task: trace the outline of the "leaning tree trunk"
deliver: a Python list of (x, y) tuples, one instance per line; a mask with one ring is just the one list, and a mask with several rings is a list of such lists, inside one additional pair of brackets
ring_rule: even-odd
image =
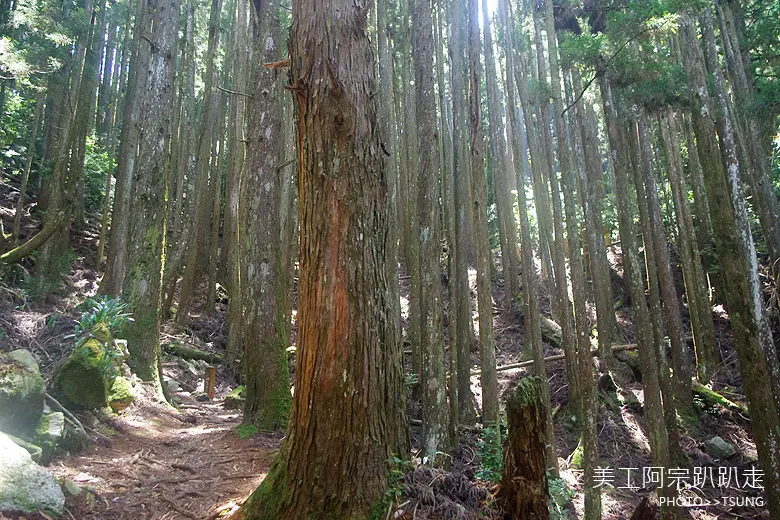
[(399, 360), (401, 352), (387, 291), (388, 234), (387, 188), (376, 124), (375, 65), (366, 28), (370, 2), (347, 0), (324, 0), (314, 3), (304, 0), (294, 0), (292, 8), (293, 24), (290, 42), (291, 84), (297, 119), (297, 150), (300, 167), (298, 180), (301, 221), (301, 247), (298, 310), (298, 353), (296, 361), (296, 385), (288, 434), (266, 479), (241, 508), (238, 518), (289, 520), (316, 518), (350, 519), (367, 518), (388, 485), (388, 460), (395, 456), (405, 459), (409, 447), (400, 427), (404, 402)]
[(240, 261), (243, 316), (244, 362), (243, 367), (246, 372), (246, 401), (244, 409), (244, 421), (266, 431), (278, 430), (286, 426), (291, 400), (287, 354), (290, 324), (286, 321), (284, 280), (279, 243), (281, 231), (279, 208), (281, 201), (281, 170), (275, 162), (284, 145), (283, 92), (278, 88), (277, 69), (264, 67), (263, 63), (277, 62), (282, 54), (282, 31), (276, 15), (279, 8), (278, 0), (269, 0), (263, 3), (259, 11), (253, 6), (251, 19), (253, 50), (250, 84), (257, 94), (248, 99), (247, 152), (245, 173), (242, 182), (239, 225), (241, 257)]
[[(754, 420), (752, 427), (761, 466), (764, 472), (766, 493), (768, 497), (770, 516), (780, 518), (780, 452), (777, 448), (780, 443), (780, 420), (778, 416), (776, 396), (770, 383), (773, 377), (767, 362), (767, 353), (775, 349), (773, 339), (763, 312), (754, 246), (749, 230), (746, 208), (741, 195), (738, 166), (733, 139), (729, 139), (730, 122), (727, 109), (724, 113), (720, 131), (717, 135), (711, 113), (717, 109), (707, 93), (707, 76), (704, 65), (704, 57), (691, 15), (685, 13), (681, 25), (689, 83), (695, 95), (695, 108), (692, 115), (698, 154), (702, 164), (708, 200), (711, 207), (719, 209), (712, 214), (714, 237), (721, 264), (726, 291), (726, 302), (732, 322), (737, 353), (743, 378), (746, 397)], [(719, 108), (723, 108), (722, 89), (718, 89), (721, 102)], [(720, 148), (716, 136), (720, 137)]]

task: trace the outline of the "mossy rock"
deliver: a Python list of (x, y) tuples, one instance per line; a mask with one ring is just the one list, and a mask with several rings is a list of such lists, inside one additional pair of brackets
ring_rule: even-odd
[(0, 430), (11, 434), (23, 436), (32, 432), (39, 420), (43, 411), (45, 391), (45, 383), (41, 375), (37, 364), (31, 353), (26, 350), (17, 350), (7, 354), (0, 354)]
[(224, 397), (224, 407), (230, 409), (243, 409), (245, 401), (245, 386), (239, 386)]
[(42, 415), (35, 430), (34, 443), (42, 449), (42, 456), (41, 463), (45, 465), (49, 463), (64, 433), (65, 427), (65, 418), (63, 412), (54, 412)]
[(110, 385), (110, 370), (106, 362), (106, 347), (104, 342), (92, 336), (76, 348), (57, 374), (54, 381), (54, 392), (66, 406), (71, 406), (88, 409), (100, 408), (108, 404)]
[(24, 513), (33, 513), (40, 510), (51, 515), (59, 515), (64, 513), (65, 497), (56, 479), (47, 471), (36, 464), (25, 449), (16, 445), (7, 435), (0, 433), (0, 502), (0, 511), (16, 511)]
[(135, 394), (132, 383), (124, 377), (119, 376), (115, 378), (110, 390), (110, 393), (108, 399), (108, 404), (114, 412), (118, 412), (127, 408), (135, 400)]

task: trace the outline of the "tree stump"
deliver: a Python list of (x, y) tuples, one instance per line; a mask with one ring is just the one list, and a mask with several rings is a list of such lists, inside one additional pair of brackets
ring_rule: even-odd
[(542, 399), (542, 380), (538, 377), (529, 377), (520, 381), (516, 389), (507, 397), (506, 410), (509, 428), (509, 433), (504, 448), (503, 475), (501, 485), (501, 498), (508, 519), (527, 520), (549, 520), (548, 499), (548, 488), (545, 457), (545, 430), (546, 404)]

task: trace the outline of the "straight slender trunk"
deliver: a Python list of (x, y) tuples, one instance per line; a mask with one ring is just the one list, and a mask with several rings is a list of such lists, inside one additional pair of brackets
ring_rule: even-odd
[(474, 328), (471, 305), (471, 293), (469, 279), (469, 254), (473, 233), (473, 222), (472, 207), (469, 202), (471, 190), (471, 164), (469, 152), (469, 142), (467, 100), (467, 84), (464, 75), (467, 65), (465, 60), (467, 16), (467, 5), (459, 0), (454, 0), (449, 4), (450, 24), (449, 52), (451, 63), (451, 75), (453, 103), (453, 152), (455, 220), (455, 282), (456, 344), (458, 363), (458, 406), (460, 413), (460, 423), (467, 425), (475, 424), (476, 416), (470, 378), (472, 347), (475, 343)]
[(703, 269), (698, 246), (696, 234), (687, 197), (687, 188), (684, 182), (676, 123), (674, 115), (669, 108), (660, 121), (661, 132), (669, 161), (668, 173), (674, 202), (685, 287), (690, 314), (698, 380), (703, 384), (708, 384), (721, 358), (714, 327), (707, 289), (706, 274)]
[[(445, 392), (446, 388), (443, 336), (441, 272), (440, 263), (440, 215), (439, 206), (441, 169), (438, 142), (434, 139), (426, 139), (419, 144), (418, 201), (418, 228), (412, 238), (419, 236), (420, 282), (420, 344), (422, 368), (421, 387), (423, 427), (422, 455), (432, 462), (436, 461), (439, 453), (446, 451), (448, 435), (448, 411)], [(414, 0), (412, 12), (412, 47), (415, 58), (415, 83), (417, 127), (420, 135), (431, 136), (438, 134), (435, 91), (432, 6), (430, 0)]]
[(222, 0), (212, 0), (208, 31), (209, 35), (207, 53), (205, 57), (206, 67), (204, 75), (203, 105), (198, 127), (197, 141), (195, 181), (195, 204), (193, 210), (194, 229), (188, 246), (175, 321), (182, 326), (186, 321), (190, 305), (205, 263), (198, 260), (206, 255), (206, 250), (209, 226), (209, 171), (211, 163), (211, 151), (213, 135), (216, 131), (217, 90), (214, 85), (216, 79), (216, 51), (219, 46), (220, 32), (220, 15), (222, 8)]
[(117, 163), (115, 194), (112, 212), (106, 270), (100, 288), (102, 293), (112, 296), (121, 294), (124, 281), (127, 258), (127, 245), (130, 222), (130, 196), (140, 133), (139, 121), (142, 98), (137, 92), (146, 82), (147, 68), (142, 65), (149, 61), (149, 47), (140, 45), (142, 38), (144, 9), (140, 8), (142, 0), (138, 0), (139, 9), (136, 10), (135, 23), (130, 52), (127, 86), (124, 98), (123, 119)]
[[(224, 263), (227, 278), (228, 306), (228, 336), (226, 350), (228, 365), (235, 365), (243, 353), (243, 309), (240, 278), (241, 238), (239, 222), (240, 196), (245, 154), (244, 120), (247, 97), (235, 94), (231, 96), (228, 135), (228, 166), (226, 178), (226, 195), (224, 229), (224, 236), (227, 243), (227, 255)], [(247, 26), (247, 0), (237, 0), (234, 30), (234, 68), (231, 86), (235, 92), (243, 92), (246, 88), (246, 77), (244, 63)]]
[(493, 46), (493, 38), (490, 25), (487, 1), (482, 0), (484, 43), (485, 77), (487, 90), (486, 107), (489, 123), (489, 144), (494, 163), (493, 176), (494, 198), (499, 216), (499, 227), (502, 232), (502, 260), (506, 297), (506, 309), (509, 310), (513, 299), (519, 292), (518, 286), (520, 271), (517, 247), (517, 232), (514, 215), (514, 207), (511, 196), (510, 168), (503, 122), (501, 100), (498, 89), (498, 77)]
[(32, 165), (35, 155), (38, 131), (42, 117), (45, 100), (45, 91), (40, 91), (37, 97), (36, 106), (30, 131), (30, 138), (27, 151), (27, 157), (25, 161), (25, 166), (20, 186), (19, 195), (16, 204), (14, 219), (12, 230), (13, 244), (18, 246), (20, 229), (21, 218), (24, 211), (24, 205), (26, 193)]
[(484, 136), (482, 124), (481, 93), (481, 65), (480, 56), (482, 52), (479, 23), (479, 0), (468, 0), (469, 107), (470, 148), (471, 156), (472, 190), (471, 203), (473, 207), (474, 231), (474, 247), (476, 256), (477, 286), (479, 321), (479, 343), (482, 395), (482, 425), (494, 425), (498, 419), (499, 405), (498, 386), (496, 370), (495, 347), (493, 335), (493, 306), (491, 280), (492, 264), (492, 254), (488, 237), (487, 212), (487, 179), (483, 154), (484, 146)]

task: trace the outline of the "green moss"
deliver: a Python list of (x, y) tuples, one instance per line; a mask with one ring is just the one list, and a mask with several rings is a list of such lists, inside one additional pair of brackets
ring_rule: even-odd
[(512, 407), (522, 408), (529, 405), (538, 404), (541, 399), (543, 382), (540, 377), (533, 376), (521, 379), (514, 391), (507, 397), (507, 408)]
[(55, 378), (54, 385), (54, 392), (68, 404), (78, 407), (89, 408), (99, 408), (107, 405), (110, 385), (105, 367), (105, 348), (104, 343), (92, 337), (76, 348), (69, 359), (62, 367)]
[(250, 496), (242, 508), (242, 520), (277, 520), (280, 516), (282, 508), (288, 501), (288, 496), (285, 484), (286, 476), (281, 463), (282, 456), (277, 456), (269, 471), (268, 475)]
[(572, 453), (570, 457), (570, 463), (571, 467), (578, 469), (582, 469), (584, 466), (584, 450), (582, 442), (582, 438), (580, 437), (578, 445)]
[(123, 409), (130, 405), (135, 400), (135, 395), (133, 387), (130, 381), (125, 378), (120, 376), (121, 377), (116, 377), (111, 387), (108, 398), (108, 403), (115, 412)]
[(250, 438), (257, 434), (259, 430), (256, 426), (249, 424), (240, 424), (234, 428), (235, 431), (238, 436), (243, 440)]

